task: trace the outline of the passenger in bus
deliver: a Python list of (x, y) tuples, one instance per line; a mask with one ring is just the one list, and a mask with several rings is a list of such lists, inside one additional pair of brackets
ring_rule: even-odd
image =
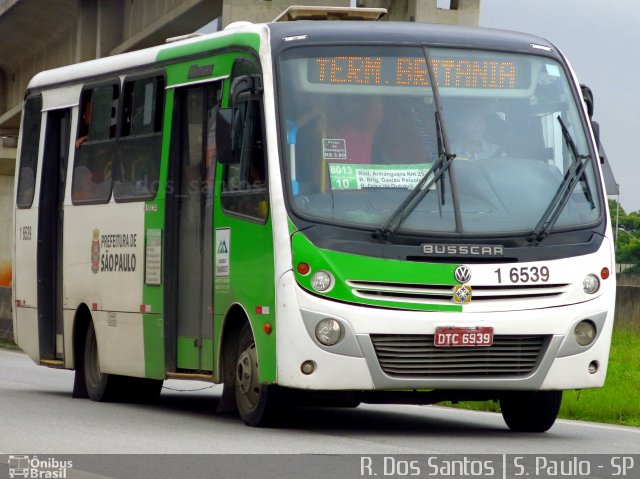
[(433, 107), (422, 105), (412, 105), (410, 99), (387, 97), (384, 104), (384, 118), (380, 123), (374, 136), (372, 158), (372, 162), (378, 164), (430, 164), (437, 158), (436, 133)]
[(308, 98), (300, 98), (286, 104), (290, 143), (290, 161), (295, 163), (296, 194), (310, 194), (328, 191), (329, 179), (328, 171), (330, 163), (368, 164), (372, 162), (373, 145), (374, 135), (383, 115), (382, 98), (377, 96), (349, 95), (314, 95), (311, 105)]
[[(337, 162), (356, 164), (367, 164), (372, 162), (373, 144), (374, 136), (384, 115), (383, 101), (381, 96), (352, 95), (345, 98), (335, 96), (333, 112), (327, 116), (333, 118), (327, 128), (327, 136), (323, 139), (331, 139), (344, 140), (344, 146), (346, 158)], [(326, 161), (334, 159), (325, 156)]]
[(97, 173), (98, 170), (94, 171), (85, 166), (79, 166), (74, 169), (74, 175), (72, 187), (72, 201), (76, 201), (80, 202), (92, 200), (106, 200), (110, 194), (111, 184), (110, 178), (103, 172)]

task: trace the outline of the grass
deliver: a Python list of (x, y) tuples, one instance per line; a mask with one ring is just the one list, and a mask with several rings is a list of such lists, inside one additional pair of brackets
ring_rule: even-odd
[(0, 349), (10, 350), (17, 351), (21, 351), (21, 349), (12, 341), (1, 339), (0, 340)]
[(559, 417), (570, 419), (578, 419), (597, 422), (602, 422), (640, 427), (640, 401), (638, 401), (638, 391), (640, 391), (640, 333), (622, 330), (616, 330), (613, 335), (607, 379), (604, 388), (565, 392)]
[[(604, 388), (573, 391), (565, 391), (559, 416), (561, 418), (623, 425), (640, 427), (640, 401), (638, 401), (638, 391), (640, 391), (640, 334), (633, 331), (618, 329), (613, 334), (607, 378)], [(461, 402), (452, 406), (468, 409), (499, 412), (500, 408), (498, 402)], [(452, 403), (443, 403), (448, 406)]]

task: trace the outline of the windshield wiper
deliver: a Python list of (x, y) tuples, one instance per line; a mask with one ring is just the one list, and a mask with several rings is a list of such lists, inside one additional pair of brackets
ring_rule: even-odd
[[(449, 169), (453, 160), (457, 155), (450, 153), (446, 124), (442, 116), (442, 108), (437, 81), (430, 58), (428, 48), (424, 47), (424, 55), (436, 109), (435, 116), (438, 150), (438, 157), (429, 170), (421, 179), (413, 190), (380, 227), (373, 232), (373, 237), (382, 240), (387, 240), (395, 233), (397, 229), (425, 197), (428, 193), (432, 185), (442, 178), (441, 186), (441, 202), (444, 206), (445, 195), (444, 184), (444, 175)], [(462, 225), (456, 185), (453, 170), (449, 174), (453, 204), (456, 231), (461, 231)]]
[(577, 152), (577, 148), (569, 132), (560, 116), (557, 119), (561, 127), (562, 134), (567, 145), (572, 154), (573, 160), (552, 200), (536, 226), (532, 233), (532, 239), (538, 242), (547, 237), (562, 212), (578, 182), (583, 182), (584, 193), (592, 209), (595, 209), (595, 204), (585, 171), (591, 159), (591, 155), (581, 155)]
[(392, 213), (382, 226), (373, 232), (373, 237), (377, 239), (386, 240), (394, 234), (397, 229), (407, 217), (427, 195), (430, 189), (447, 171), (456, 155), (449, 153), (443, 148), (441, 148), (442, 143), (440, 139), (442, 133), (438, 114), (436, 111), (436, 126), (438, 133), (438, 138), (439, 149), (442, 149), (438, 158), (427, 172), (399, 206)]

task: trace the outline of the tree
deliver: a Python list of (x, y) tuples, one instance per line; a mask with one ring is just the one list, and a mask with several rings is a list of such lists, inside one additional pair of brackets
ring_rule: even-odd
[[(640, 264), (640, 210), (627, 214), (622, 207), (617, 211), (618, 204), (616, 200), (608, 199), (612, 224), (614, 228), (614, 234), (617, 234), (616, 245), (616, 263), (629, 263)], [(616, 214), (618, 214), (618, 231), (615, 231), (616, 221)]]

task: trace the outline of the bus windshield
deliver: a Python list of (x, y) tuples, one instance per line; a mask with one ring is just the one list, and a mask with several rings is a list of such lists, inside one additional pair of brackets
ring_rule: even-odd
[[(530, 234), (545, 220), (563, 188), (568, 199), (560, 203), (562, 209), (554, 216), (550, 229), (585, 227), (599, 220), (602, 208), (594, 161), (586, 161), (573, 187), (566, 189), (567, 177), (575, 170), (576, 158), (591, 160), (586, 134), (563, 66), (554, 59), (543, 56), (466, 49), (424, 48), (413, 46), (306, 46), (284, 50), (279, 61), (279, 78), (285, 175), (290, 186), (292, 208), (301, 216), (312, 221), (377, 229), (389, 219), (440, 157), (449, 153), (456, 156), (447, 170), (406, 214), (397, 231), (410, 235), (447, 234)], [(439, 123), (435, 95), (426, 61), (430, 62), (442, 114)]]

